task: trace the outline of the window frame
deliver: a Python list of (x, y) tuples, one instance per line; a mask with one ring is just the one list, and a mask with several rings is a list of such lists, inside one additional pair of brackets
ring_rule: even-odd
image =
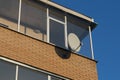
[(8, 62), (12, 64), (15, 64), (16, 65), (16, 69), (15, 80), (18, 80), (19, 66), (30, 69), (43, 73), (47, 75), (48, 75), (48, 80), (51, 80), (51, 76), (54, 76), (62, 79), (63, 80), (70, 80), (70, 79), (57, 75), (43, 70), (39, 69), (36, 68), (22, 63), (16, 61), (3, 57), (0, 56), (0, 60), (2, 60)]
[[(47, 42), (50, 43), (50, 20), (52, 20), (56, 22), (64, 25), (64, 35), (65, 43), (64, 41), (65, 45), (65, 48), (68, 49), (67, 35), (67, 18), (64, 14), (64, 22), (55, 18), (51, 17), (50, 14), (50, 8), (47, 8)], [(52, 43), (52, 44), (56, 45), (53, 43)]]

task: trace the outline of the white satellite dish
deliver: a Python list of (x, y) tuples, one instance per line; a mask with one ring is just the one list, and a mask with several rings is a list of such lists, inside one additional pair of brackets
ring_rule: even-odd
[(70, 33), (68, 36), (68, 44), (70, 49), (74, 52), (79, 52), (81, 48), (81, 43), (78, 37), (76, 37), (78, 36), (73, 33)]

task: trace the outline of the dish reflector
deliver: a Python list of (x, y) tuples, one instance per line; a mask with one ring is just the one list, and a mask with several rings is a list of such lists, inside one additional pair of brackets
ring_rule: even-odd
[(78, 37), (76, 37), (78, 36), (73, 33), (70, 33), (68, 36), (68, 44), (70, 49), (74, 52), (79, 52), (81, 48), (81, 43)]

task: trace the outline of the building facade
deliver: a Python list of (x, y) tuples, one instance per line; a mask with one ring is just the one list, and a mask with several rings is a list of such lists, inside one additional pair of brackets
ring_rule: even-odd
[[(96, 63), (93, 52), (91, 31), (96, 27), (96, 24), (93, 19), (89, 17), (57, 4), (51, 1), (47, 0), (1, 0), (0, 3), (0, 80), (98, 80), (97, 76)], [(80, 44), (76, 44), (76, 39), (73, 35), (72, 37), (74, 38), (68, 38), (71, 33), (75, 35), (78, 39), (80, 42)], [(75, 43), (76, 45), (74, 46)]]

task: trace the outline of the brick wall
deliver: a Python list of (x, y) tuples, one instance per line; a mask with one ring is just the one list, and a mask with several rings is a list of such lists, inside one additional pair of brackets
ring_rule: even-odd
[[(96, 62), (94, 61), (79, 55), (72, 53), (69, 52), (63, 49), (61, 49), (52, 45), (46, 43), (29, 37), (11, 30), (10, 30), (6, 28), (0, 27), (0, 56), (2, 56), (18, 61), (35, 67), (41, 69), (57, 74), (63, 76), (67, 77), (74, 80), (99, 80), (97, 79)], [(66, 56), (67, 55), (69, 56)]]

